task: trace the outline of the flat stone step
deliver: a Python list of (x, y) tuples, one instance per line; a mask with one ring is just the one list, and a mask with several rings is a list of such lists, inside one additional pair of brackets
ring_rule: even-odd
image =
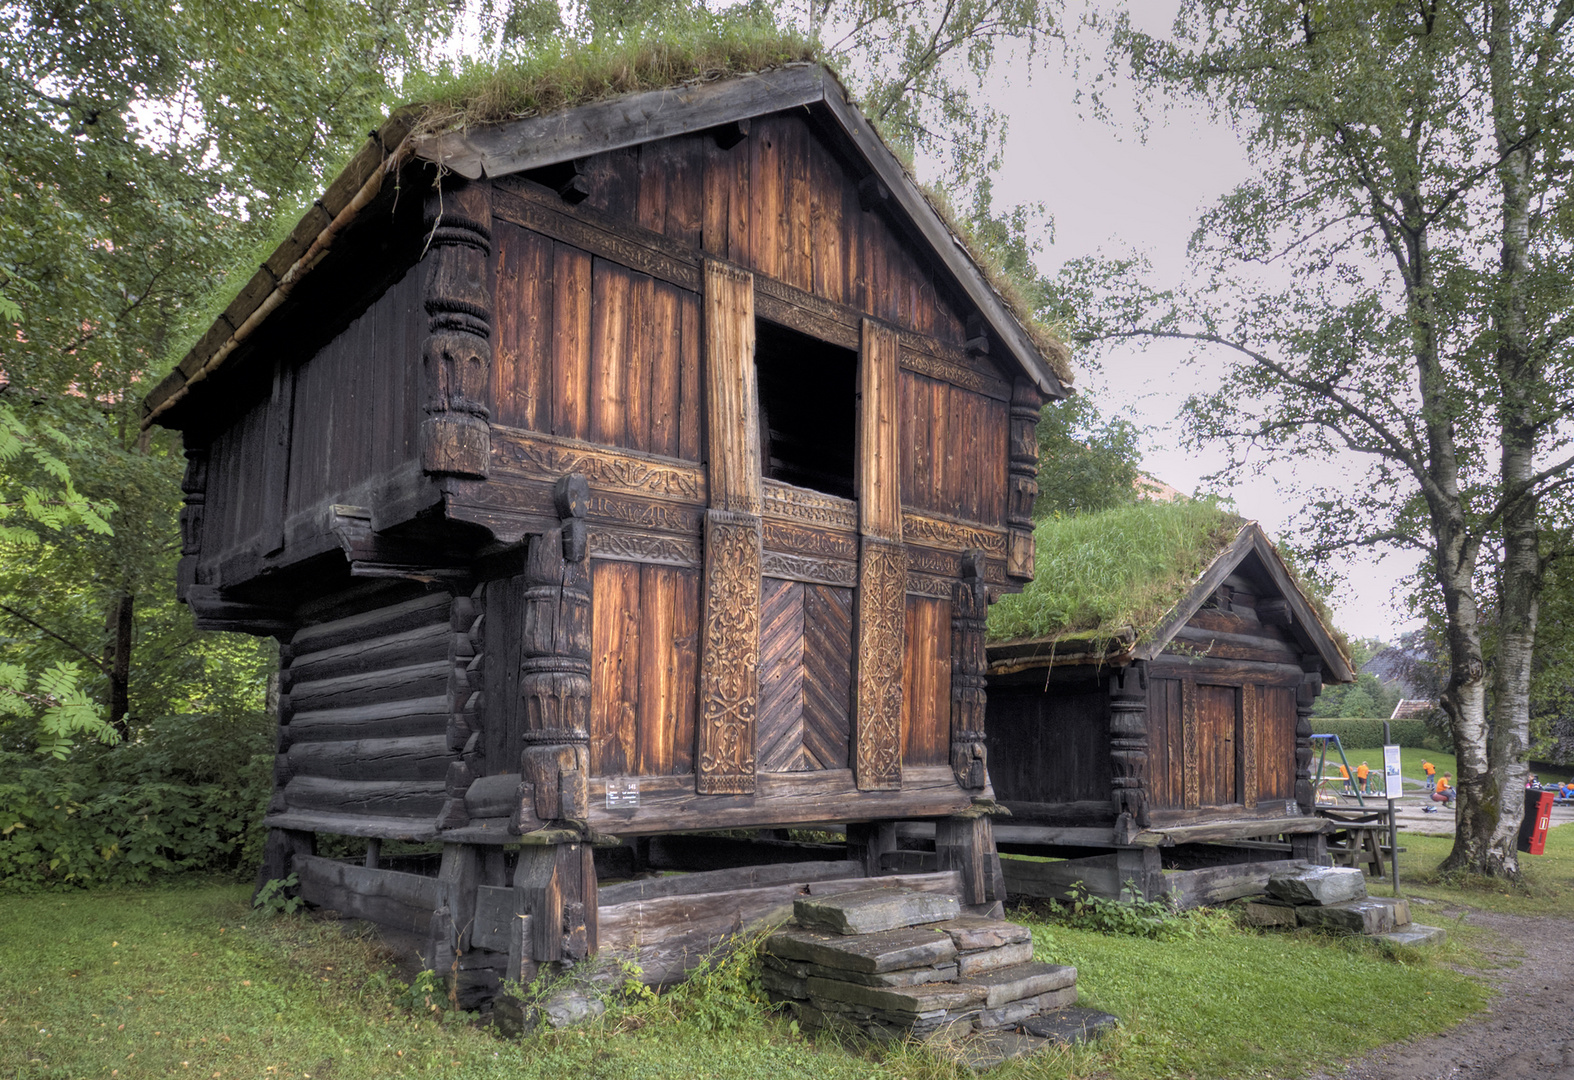
[(1260, 927), (1295, 927), (1299, 925), (1295, 907), (1283, 904), (1270, 904), (1255, 902), (1249, 902), (1243, 905), (1242, 914), (1243, 921), (1249, 926)]
[(836, 980), (812, 977), (807, 980), (808, 998), (814, 1002), (840, 1002), (902, 1017), (921, 1017), (958, 1010), (976, 1009), (982, 1005), (987, 994), (983, 988), (957, 983), (933, 983), (907, 988), (890, 988), (872, 987)]
[(996, 1008), (985, 1008), (978, 1015), (974, 1025), (981, 1031), (1004, 1027), (1015, 1027), (1040, 1014), (1074, 1005), (1078, 999), (1078, 990), (1074, 983), (1060, 989), (1050, 991), (1031, 997), (1006, 1003)]
[(785, 928), (771, 935), (764, 944), (763, 951), (781, 958), (808, 962), (828, 968), (868, 973), (881, 973), (911, 968), (929, 967), (951, 961), (958, 954), (949, 935), (927, 928), (905, 928), (855, 937), (813, 930)]
[(1083, 1008), (1064, 1008), (1024, 1021), (1021, 1028), (1029, 1034), (1060, 1044), (1074, 1043), (1095, 1039), (1105, 1032), (1118, 1026), (1119, 1020), (1109, 1013)]
[(1034, 953), (1031, 940), (989, 949), (958, 954), (957, 961), (959, 976), (968, 978), (996, 970), (1030, 962)]
[(934, 928), (947, 933), (959, 951), (971, 951), (1031, 941), (1031, 932), (1026, 926), (975, 915), (964, 915), (958, 918), (938, 924)]
[(1413, 946), (1415, 947), (1445, 943), (1447, 936), (1445, 929), (1413, 923), (1398, 930), (1378, 935), (1379, 939), (1388, 941), (1398, 945)]
[(1076, 967), (1043, 962), (1030, 962), (1002, 968), (976, 976), (964, 978), (958, 984), (978, 987), (986, 991), (985, 1004), (987, 1008), (998, 1008), (1009, 1003), (1075, 985), (1077, 977)]
[(1052, 1046), (1048, 1040), (1007, 1030), (996, 1030), (973, 1035), (948, 1049), (947, 1054), (973, 1072), (987, 1072), (1010, 1060), (1030, 1055)]
[(826, 930), (845, 935), (860, 935), (953, 920), (960, 915), (960, 905), (956, 896), (893, 888), (874, 888), (821, 897), (804, 898), (794, 901), (794, 916), (803, 928)]
[(1355, 868), (1321, 867), (1309, 867), (1298, 871), (1272, 874), (1269, 878), (1267, 888), (1270, 895), (1297, 905), (1327, 905), (1366, 898), (1365, 874), (1362, 870)]
[(1301, 925), (1368, 935), (1380, 935), (1396, 930), (1394, 905), (1380, 900), (1368, 898), (1325, 905), (1303, 905), (1296, 908), (1297, 917)]
[(909, 968), (877, 973), (870, 973), (829, 967), (814, 963), (765, 954), (761, 958), (766, 967), (799, 979), (806, 979), (812, 976), (837, 979), (869, 986), (890, 987), (907, 987), (932, 982), (954, 981), (959, 973), (954, 962), (945, 962), (926, 967)]

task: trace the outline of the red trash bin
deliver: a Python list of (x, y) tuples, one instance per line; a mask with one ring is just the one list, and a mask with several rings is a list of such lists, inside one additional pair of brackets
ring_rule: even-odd
[(1517, 847), (1519, 851), (1537, 855), (1543, 854), (1555, 797), (1555, 792), (1530, 789), (1526, 791), (1525, 807)]

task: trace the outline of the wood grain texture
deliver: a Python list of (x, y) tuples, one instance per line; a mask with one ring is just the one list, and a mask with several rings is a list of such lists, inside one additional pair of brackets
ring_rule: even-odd
[(851, 671), (851, 590), (766, 578), (762, 602), (761, 660), (760, 771), (780, 772), (847, 768), (848, 761)]
[(854, 716), (855, 768), (859, 790), (896, 789), (902, 784), (902, 716), (906, 599), (905, 553), (899, 544), (865, 536), (861, 542), (856, 622), (858, 664)]
[(591, 674), (590, 766), (592, 775), (624, 775), (630, 773), (637, 758), (637, 723), (640, 695), (641, 610), (640, 565), (633, 563), (596, 560), (592, 561), (593, 631)]
[(761, 582), (761, 528), (758, 516), (712, 509), (706, 513), (704, 602), (701, 629), (697, 745), (697, 791), (702, 794), (746, 794), (754, 791), (756, 766), (756, 721), (759, 703), (759, 649)]
[(804, 680), (804, 586), (798, 582), (766, 578), (762, 584), (760, 627), (760, 706), (758, 724), (759, 769), (769, 772), (797, 771), (803, 768)]
[(491, 399), (495, 423), (538, 431), (551, 429), (553, 275), (552, 241), (541, 235), (499, 219), (495, 227), (498, 250), (496, 258), (495, 344), (491, 378)]
[(902, 710), (902, 761), (916, 765), (937, 765), (950, 762), (951, 672), (951, 601), (947, 599), (906, 596)]
[(1193, 731), (1197, 748), (1199, 806), (1213, 806), (1232, 804), (1241, 801), (1237, 774), (1238, 754), (1237, 730), (1240, 706), (1240, 688), (1197, 683), (1195, 687), (1196, 704), (1195, 708), (1196, 724)]
[(592, 260), (589, 254), (558, 243), (554, 246), (553, 269), (552, 350), (552, 434), (577, 439), (590, 438), (590, 399), (592, 272)]
[(898, 439), (897, 361), (898, 347), (895, 331), (865, 319), (858, 371), (859, 414), (858, 419), (856, 481), (862, 535), (899, 542), (903, 537)]
[(640, 566), (640, 619), (639, 702), (635, 772), (641, 775), (687, 774), (693, 771), (695, 692), (698, 652), (699, 574), (693, 571), (654, 565)]
[(756, 515), (761, 511), (761, 473), (758, 405), (754, 359), (753, 275), (716, 262), (705, 263), (705, 330), (706, 352), (709, 491), (712, 508)]

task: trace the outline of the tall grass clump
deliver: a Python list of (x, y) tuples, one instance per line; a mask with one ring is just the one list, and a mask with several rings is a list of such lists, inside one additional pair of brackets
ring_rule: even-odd
[(1144, 501), (1096, 513), (1046, 519), (1035, 528), (1036, 576), (1021, 594), (1005, 597), (991, 608), (987, 622), (991, 641), (1031, 638), (1079, 639), (1094, 644), (1113, 641), (1134, 642), (1150, 631), (1185, 594), (1207, 566), (1233, 539), (1245, 521), (1208, 500), (1180, 500), (1169, 503)]

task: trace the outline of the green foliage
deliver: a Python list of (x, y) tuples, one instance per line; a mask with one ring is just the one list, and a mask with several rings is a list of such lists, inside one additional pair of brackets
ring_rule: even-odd
[(304, 900), (298, 895), (299, 879), (297, 874), (292, 873), (283, 879), (271, 879), (261, 885), (253, 899), (252, 906), (264, 916), (293, 915), (303, 906)]
[(1230, 925), (1229, 920), (1208, 909), (1182, 913), (1166, 902), (1141, 899), (1118, 900), (1093, 895), (1079, 882), (1072, 886), (1073, 897), (1066, 901), (1050, 901), (1046, 907), (1049, 921), (1063, 926), (1106, 934), (1124, 935), (1158, 941), (1192, 940), (1227, 932)]
[(1044, 406), (1037, 428), (1040, 458), (1047, 466), (1039, 474), (1039, 492), (1033, 511), (1035, 518), (1093, 513), (1138, 502), (1140, 471), (1139, 429), (1126, 419), (1102, 416), (1092, 398), (1084, 393)]
[(1235, 538), (1243, 521), (1209, 500), (1181, 500), (1171, 503), (1139, 502), (1096, 513), (1044, 519), (1035, 529), (1037, 560), (1035, 578), (1021, 594), (1004, 597), (989, 609), (988, 636), (996, 641), (1020, 638), (1073, 637), (1096, 646), (1115, 640), (1135, 641), (1151, 630), (1194, 584), (1201, 572)]
[(41, 532), (57, 532), (77, 525), (101, 536), (112, 532), (106, 517), (115, 509), (112, 503), (90, 501), (77, 491), (68, 466), (62, 455), (72, 452), (71, 437), (36, 409), (30, 417), (19, 415), (5, 395), (0, 392), (0, 545), (17, 550), (38, 546)]
[(148, 725), (134, 740), (117, 747), (83, 746), (61, 761), (0, 751), (0, 892), (146, 883), (175, 872), (241, 873), (260, 856), (263, 837), (260, 822), (272, 782), (271, 721), (255, 713), (232, 721), (206, 716), (171, 716)]
[[(1338, 735), (1347, 753), (1353, 748), (1381, 747), (1384, 743), (1383, 734), (1383, 720), (1367, 718), (1314, 718), (1314, 733)], [(1445, 749), (1437, 733), (1428, 727), (1424, 720), (1406, 719), (1388, 722), (1395, 745), (1440, 750)]]
[(63, 760), (82, 737), (88, 736), (110, 746), (120, 742), (120, 732), (101, 717), (102, 710), (80, 685), (80, 672), (76, 663), (59, 662), (34, 676), (30, 688), (26, 670), (16, 664), (0, 663), (0, 717), (26, 717), (37, 713), (38, 721), (35, 737), (38, 752)]

